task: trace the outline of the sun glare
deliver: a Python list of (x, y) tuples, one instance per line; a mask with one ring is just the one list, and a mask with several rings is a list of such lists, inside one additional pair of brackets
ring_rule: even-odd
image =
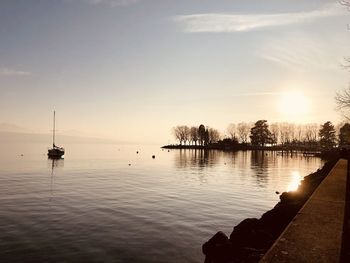
[(293, 171), (292, 174), (291, 180), (288, 185), (287, 187), (287, 191), (293, 191), (297, 190), (298, 187), (300, 183), (301, 179), (300, 173), (297, 171)]
[(290, 92), (286, 92), (282, 93), (279, 99), (279, 110), (285, 117), (290, 118), (297, 117), (301, 117), (301, 115), (307, 113), (309, 110), (309, 102), (307, 98), (302, 92), (298, 91), (288, 91)]

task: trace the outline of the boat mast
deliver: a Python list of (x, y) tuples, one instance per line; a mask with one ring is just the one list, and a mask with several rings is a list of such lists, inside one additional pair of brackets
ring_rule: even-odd
[(54, 111), (53, 126), (53, 147), (55, 147), (55, 111)]

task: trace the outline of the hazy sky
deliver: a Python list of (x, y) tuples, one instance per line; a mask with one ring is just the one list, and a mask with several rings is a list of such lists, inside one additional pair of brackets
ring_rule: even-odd
[[(172, 142), (171, 127), (179, 124), (196, 125), (203, 124), (223, 130), (230, 122), (253, 121), (263, 118), (269, 121), (323, 122), (329, 120), (336, 122), (341, 118), (335, 110), (334, 93), (348, 86), (349, 73), (341, 67), (344, 57), (350, 54), (350, 32), (348, 28), (350, 13), (336, 1), (238, 0), (157, 0), (0, 0), (0, 122), (13, 123), (37, 132), (48, 132), (51, 128), (52, 110), (56, 108), (58, 129), (62, 132), (77, 131), (85, 135), (105, 137), (126, 141), (167, 143)], [(291, 110), (293, 104), (300, 105), (299, 110)]]

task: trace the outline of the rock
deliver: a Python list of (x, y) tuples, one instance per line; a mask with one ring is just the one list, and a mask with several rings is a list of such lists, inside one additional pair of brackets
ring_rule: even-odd
[[(260, 219), (252, 218), (245, 219), (234, 228), (229, 239), (224, 233), (220, 232), (216, 233), (210, 240), (203, 244), (202, 251), (206, 256), (205, 263), (222, 263), (245, 262), (258, 262), (291, 221), (323, 179), (333, 167), (336, 160), (326, 163), (322, 169), (305, 177), (297, 191), (289, 192), (283, 192), (280, 196), (280, 202), (272, 209), (263, 214)], [(276, 193), (280, 194), (277, 190)]]
[[(205, 243), (203, 244), (202, 248), (202, 252), (206, 255), (206, 259), (205, 262), (224, 262), (228, 260), (229, 255), (228, 250), (229, 252), (230, 243), (228, 238), (223, 232), (219, 231), (210, 239)], [(215, 259), (215, 261), (212, 260)]]

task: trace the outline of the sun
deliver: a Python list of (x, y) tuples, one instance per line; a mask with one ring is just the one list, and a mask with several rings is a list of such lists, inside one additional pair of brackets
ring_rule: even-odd
[(309, 108), (310, 104), (306, 96), (300, 91), (290, 91), (286, 92), (283, 92), (279, 98), (278, 102), (278, 106), (280, 113), (282, 113), (285, 117), (290, 118), (303, 118), (305, 113), (306, 114), (309, 110)]

